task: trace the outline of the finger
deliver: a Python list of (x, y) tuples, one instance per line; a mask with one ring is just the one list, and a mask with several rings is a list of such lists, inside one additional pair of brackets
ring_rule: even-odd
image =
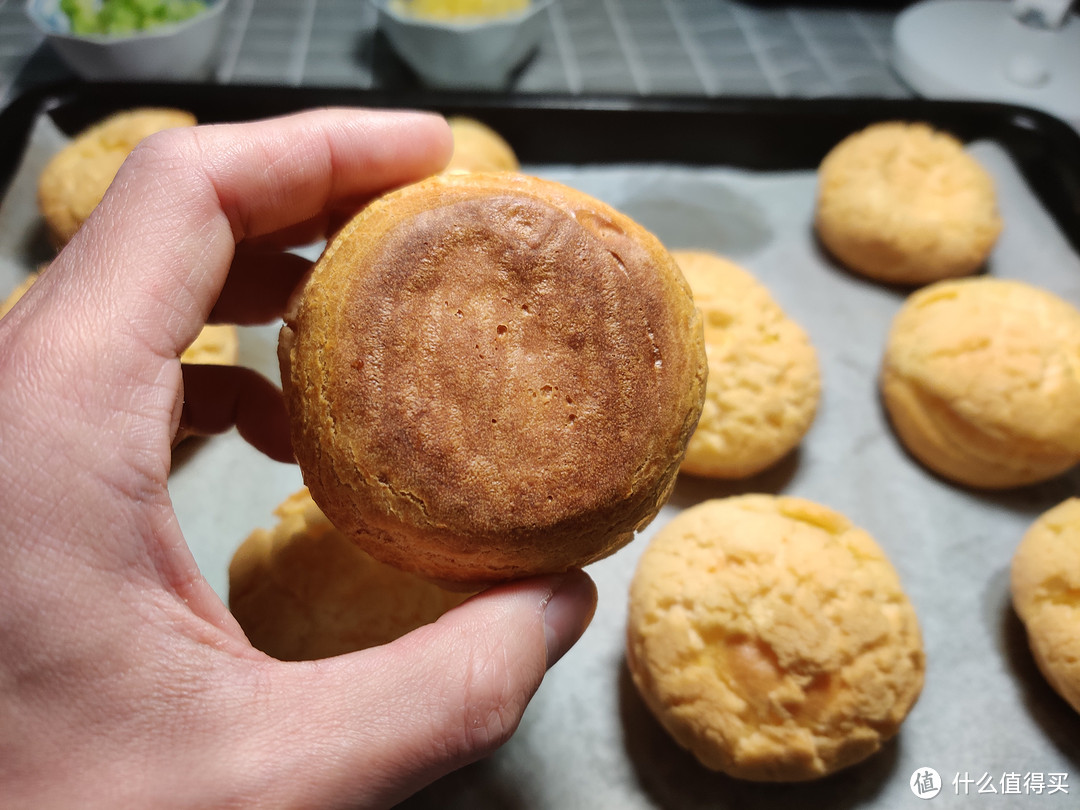
[(137, 341), (161, 356), (177, 355), (192, 341), (222, 289), (237, 242), (268, 237), (298, 224), (329, 220), (339, 206), (424, 177), (440, 169), (450, 154), (451, 140), (444, 119), (430, 114), (350, 110), (322, 110), (256, 123), (185, 128), (155, 133), (141, 143), (122, 166), (108, 193), (69, 245), (68, 256), (79, 254), (78, 268), (70, 265), (62, 252), (56, 270), (92, 275), (91, 284), (99, 292), (91, 298), (57, 303), (86, 308), (105, 336)]
[(245, 325), (269, 323), (283, 314), (290, 297), (302, 278), (311, 268), (311, 262), (296, 254), (262, 250), (254, 250), (239, 245), (226, 281), (209, 317), (209, 321)]
[[(425, 113), (360, 110), (322, 110), (251, 124), (199, 128), (181, 131), (195, 137), (194, 146), (205, 159), (202, 170), (216, 192), (218, 202), (233, 228), (237, 242), (273, 233), (343, 207), (356, 208), (372, 196), (439, 171), (453, 149), (448, 127), (440, 116)], [(243, 147), (236, 146), (237, 128), (244, 127)], [(222, 154), (221, 144), (231, 148), (232, 154)]]
[(190, 436), (219, 434), (236, 427), (240, 435), (254, 447), (275, 460), (292, 464), (294, 458), (289, 433), (289, 423), (281, 392), (268, 380), (251, 369), (237, 366), (186, 364), (182, 365), (184, 399), (174, 444)]
[(269, 248), (281, 250), (305, 246), (329, 238), (341, 228), (374, 198), (379, 195), (366, 194), (358, 197), (351, 197), (339, 200), (311, 219), (292, 225), (269, 234), (245, 238), (244, 243), (264, 248)]
[(589, 577), (577, 569), (560, 576), (540, 578), (491, 589), (466, 601), (436, 621), (386, 646), (316, 663), (282, 665), (283, 681), (264, 732), (275, 739), (265, 743), (280, 763), (290, 762), (280, 773), (285, 786), (302, 792), (289, 798), (309, 806), (388, 806), (450, 771), (489, 754), (511, 736), (546, 670), (584, 633), (596, 607), (596, 589)]

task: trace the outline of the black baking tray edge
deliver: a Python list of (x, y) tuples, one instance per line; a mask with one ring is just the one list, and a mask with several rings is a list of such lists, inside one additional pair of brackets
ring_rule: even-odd
[(671, 163), (726, 166), (770, 171), (815, 169), (828, 151), (845, 136), (875, 122), (885, 120), (924, 121), (965, 141), (992, 140), (1009, 153), (1035, 194), (1076, 251), (1080, 253), (1080, 134), (1059, 119), (1034, 109), (998, 103), (902, 99), (843, 98), (839, 99), (708, 98), (675, 96), (626, 96), (388, 92), (344, 88), (160, 83), (89, 83), (73, 81), (30, 88), (0, 112), (0, 191), (5, 190), (16, 169), (34, 122), (45, 113), (64, 131), (71, 135), (113, 111), (138, 106), (173, 106), (190, 110), (203, 123), (253, 120), (306, 109), (331, 106), (422, 109), (450, 115), (467, 115), (487, 122), (510, 142), (523, 164)]

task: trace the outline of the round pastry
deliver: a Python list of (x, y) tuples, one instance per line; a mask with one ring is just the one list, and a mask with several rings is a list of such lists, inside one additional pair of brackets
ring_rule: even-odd
[(880, 378), (883, 400), (896, 433), (914, 457), (943, 477), (970, 487), (1000, 489), (1040, 482), (1064, 472), (1080, 461), (1080, 311), (1054, 294), (1022, 282), (982, 277), (940, 282), (921, 289), (907, 299), (891, 325)]
[(181, 110), (162, 108), (139, 108), (114, 114), (84, 130), (50, 160), (39, 178), (38, 191), (38, 204), (54, 244), (60, 248), (67, 243), (101, 200), (123, 162), (139, 142), (153, 133), (167, 129), (194, 125), (197, 119), (191, 114)]
[(678, 266), (656, 238), (627, 217), (579, 191), (523, 174), (441, 174), (379, 198), (349, 223), (327, 248), (286, 316), (279, 343), (283, 388), (291, 420), (294, 451), (311, 494), (332, 522), (378, 559), (439, 581), (472, 584), (566, 570), (609, 555), (653, 518), (670, 493), (690, 435), (700, 415), (707, 370), (700, 319)]
[(744, 269), (712, 253), (700, 251), (672, 251), (689, 284), (702, 316), (709, 369), (706, 397), (700, 421), (688, 445), (681, 471), (697, 475), (729, 479), (748, 477), (768, 467), (790, 452), (800, 441), (814, 419), (820, 396), (820, 376), (816, 353), (804, 329), (787, 317), (763, 285)]
[(466, 594), (450, 592), (416, 576), (377, 562), (332, 526), (304, 488), (290, 497), (274, 511), (280, 522), (271, 530), (256, 529), (237, 550), (229, 566), (229, 604), (232, 612), (254, 647), (280, 660), (314, 660), (385, 644), (420, 626), (432, 622), (465, 599)]
[(642, 556), (630, 587), (627, 662), (634, 682), (650, 710), (676, 741), (707, 767), (738, 778), (759, 781), (800, 781), (822, 777), (867, 758), (897, 731), (919, 695), (924, 680), (925, 658), (917, 618), (892, 565), (871, 537), (834, 511), (800, 498), (748, 495), (708, 501), (683, 511), (657, 534)]
[(472, 118), (458, 116), (447, 119), (452, 132), (454, 148), (450, 161), (443, 173), (464, 172), (483, 172), (516, 171), (520, 168), (518, 160), (511, 146), (492, 128)]
[(237, 327), (231, 324), (208, 324), (203, 327), (192, 344), (181, 355), (181, 362), (192, 364), (208, 364), (231, 365), (236, 363), (239, 351), (239, 339)]
[(1040, 516), (1027, 531), (1013, 557), (1011, 569), (1011, 588), (1013, 605), (1026, 629), (1030, 646), (1037, 665), (1049, 683), (1076, 711), (1080, 712), (1080, 597), (1080, 507), (1080, 498), (1072, 497)]
[(922, 123), (883, 122), (845, 138), (829, 152), (819, 167), (815, 226), (823, 245), (849, 269), (880, 281), (903, 284), (919, 284), (971, 274), (985, 263), (1001, 231), (993, 179), (956, 138)]

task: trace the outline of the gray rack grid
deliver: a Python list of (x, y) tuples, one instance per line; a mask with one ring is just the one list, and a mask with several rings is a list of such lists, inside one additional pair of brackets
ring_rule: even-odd
[[(539, 51), (516, 78), (512, 90), (523, 93), (602, 93), (809, 97), (844, 96), (908, 97), (912, 94), (892, 72), (888, 59), (894, 11), (763, 5), (727, 0), (557, 0), (545, 13), (547, 24)], [(415, 81), (378, 34), (375, 10), (366, 0), (232, 0), (214, 80), (223, 84), (237, 83), (391, 88), (409, 85)], [(30, 23), (20, 0), (0, 0), (0, 101), (30, 85), (70, 75)]]

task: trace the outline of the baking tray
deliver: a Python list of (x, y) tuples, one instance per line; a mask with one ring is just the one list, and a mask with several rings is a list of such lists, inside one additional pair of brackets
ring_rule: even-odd
[[(1028, 652), (1024, 631), (1008, 603), (1008, 565), (1021, 534), (1039, 514), (1080, 490), (1078, 471), (1042, 485), (991, 495), (954, 486), (933, 476), (902, 452), (876, 397), (875, 377), (887, 326), (909, 290), (870, 283), (835, 266), (816, 244), (811, 224), (815, 168), (839, 139), (877, 120), (921, 120), (958, 135), (994, 174), (1006, 228), (986, 272), (1032, 281), (1080, 305), (1080, 137), (1065, 124), (1038, 111), (1004, 105), (913, 100), (801, 100), (385, 94), (344, 89), (72, 83), (34, 89), (0, 112), (0, 183), (8, 215), (36, 128), (44, 119), (68, 135), (117, 109), (149, 104), (185, 107), (205, 122), (241, 121), (326, 105), (420, 108), (473, 116), (491, 124), (511, 142), (527, 170), (580, 187), (634, 216), (673, 248), (698, 246), (729, 255), (757, 275), (818, 346), (824, 393), (817, 419), (798, 450), (758, 477), (730, 484), (683, 477), (659, 517), (628, 547), (589, 568), (601, 596), (595, 620), (580, 642), (547, 676), (514, 738), (495, 755), (449, 776), (403, 803), (407, 808), (895, 808), (920, 804), (908, 785), (913, 773), (932, 766), (944, 780), (938, 806), (1075, 807), (1080, 793), (1080, 717), (1045, 684)], [(654, 532), (681, 509), (705, 499), (745, 492), (772, 492), (807, 497), (838, 509), (872, 534), (893, 561), (920, 617), (928, 659), (926, 687), (898, 736), (868, 761), (821, 781), (794, 785), (758, 785), (707, 772), (672, 742), (644, 708), (627, 674), (623, 653), (626, 589), (638, 556)], [(271, 525), (273, 507), (301, 485), (296, 467), (267, 461), (232, 434), (187, 443), (177, 451), (169, 487), (182, 526), (205, 575), (224, 597), (227, 560), (252, 527)], [(275, 326), (242, 329), (240, 359), (276, 380)], [(0, 258), (29, 270), (48, 255), (43, 239), (3, 245), (8, 232), (0, 226)], [(1067, 791), (1024, 792), (1024, 777), (1063, 774)]]
[(172, 105), (191, 110), (202, 122), (243, 121), (320, 106), (347, 105), (420, 108), (483, 118), (509, 140), (524, 163), (671, 162), (711, 165), (720, 164), (760, 170), (813, 169), (838, 139), (870, 123), (885, 119), (925, 120), (965, 140), (990, 139), (1007, 149), (1042, 202), (1076, 249), (1080, 250), (1080, 143), (1076, 132), (1058, 119), (1029, 108), (989, 103), (862, 99), (781, 100), (731, 98), (466, 94), (385, 93), (333, 88), (215, 85), (71, 82), (41, 87), (23, 94), (0, 113), (0, 189), (10, 180), (35, 119), (45, 112), (69, 135), (114, 111), (137, 105)]

